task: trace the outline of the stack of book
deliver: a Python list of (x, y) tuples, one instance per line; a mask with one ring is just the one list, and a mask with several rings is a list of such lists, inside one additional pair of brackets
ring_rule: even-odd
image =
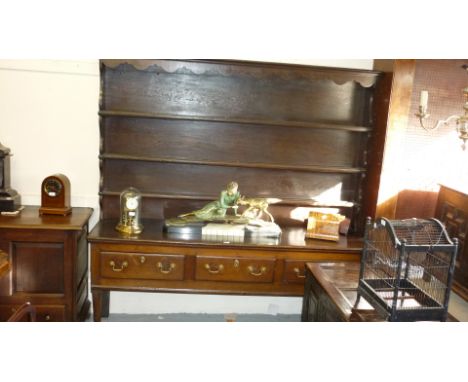
[(202, 227), (202, 239), (205, 240), (215, 241), (232, 242), (243, 242), (245, 234), (245, 224), (227, 224), (209, 223)]

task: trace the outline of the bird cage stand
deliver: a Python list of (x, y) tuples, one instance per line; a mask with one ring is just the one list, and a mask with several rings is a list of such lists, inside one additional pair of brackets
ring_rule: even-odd
[(368, 217), (365, 231), (363, 252), (362, 253), (356, 307), (362, 295), (375, 309), (389, 321), (446, 321), (448, 313), (448, 305), (458, 247), (457, 239), (451, 240), (441, 222), (436, 219), (425, 220), (421, 219), (389, 220), (384, 218), (379, 218), (374, 222)]

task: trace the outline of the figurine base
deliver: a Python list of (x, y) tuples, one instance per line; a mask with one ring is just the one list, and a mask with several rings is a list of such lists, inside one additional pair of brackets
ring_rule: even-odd
[(172, 234), (188, 236), (208, 236), (212, 237), (216, 236), (223, 237), (232, 236), (238, 238), (248, 238), (263, 237), (278, 238), (281, 234), (281, 228), (275, 223), (257, 219), (247, 219), (238, 217), (234, 219), (231, 218), (213, 221), (208, 221), (188, 222), (184, 220), (170, 219), (166, 220), (164, 229), (168, 234)]
[(40, 207), (39, 210), (39, 214), (40, 216), (45, 215), (55, 215), (66, 216), (72, 213), (72, 208), (70, 207), (59, 208), (45, 207)]
[[(194, 236), (201, 235), (202, 229), (205, 224), (204, 222), (197, 222), (181, 224), (176, 224), (166, 221), (164, 227), (164, 231), (171, 234), (177, 234)], [(168, 220), (174, 220), (173, 218)]]
[(163, 225), (168, 228), (171, 227), (195, 227), (202, 226), (208, 223), (225, 224), (248, 224), (251, 219), (246, 218), (241, 216), (231, 215), (226, 215), (222, 217), (214, 217), (210, 219), (201, 219), (194, 216), (179, 217), (166, 219)]
[(278, 238), (281, 234), (281, 229), (276, 223), (272, 222), (268, 222), (261, 220), (255, 219), (257, 220), (251, 220), (245, 229), (246, 231), (246, 235), (252, 237), (267, 237)]
[(21, 206), (21, 199), (20, 195), (14, 190), (10, 189), (8, 190), (4, 190), (0, 191), (0, 211), (3, 212), (13, 212), (18, 210)]

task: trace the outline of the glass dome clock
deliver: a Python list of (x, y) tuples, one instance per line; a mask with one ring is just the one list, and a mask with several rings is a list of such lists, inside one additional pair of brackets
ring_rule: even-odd
[(129, 187), (121, 192), (120, 197), (120, 217), (119, 222), (115, 228), (119, 232), (127, 234), (138, 234), (142, 232), (143, 228), (140, 220), (141, 216), (141, 195), (140, 191), (133, 187)]

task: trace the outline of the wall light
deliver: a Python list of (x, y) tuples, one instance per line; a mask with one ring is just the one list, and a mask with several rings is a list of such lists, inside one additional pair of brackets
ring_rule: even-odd
[[(464, 115), (453, 115), (443, 120), (438, 120), (436, 124), (432, 127), (428, 127), (424, 125), (424, 120), (428, 118), (429, 114), (427, 113), (429, 93), (425, 90), (421, 91), (420, 98), (419, 113), (415, 114), (419, 119), (421, 127), (428, 131), (437, 129), (443, 124), (448, 125), (451, 121), (456, 120), (456, 129), (459, 138), (463, 141), (462, 145), (462, 149), (465, 150), (466, 148), (466, 142), (468, 139), (468, 87), (463, 89), (464, 101), (463, 110), (464, 108)], [(463, 65), (462, 68), (468, 72), (468, 65)]]

